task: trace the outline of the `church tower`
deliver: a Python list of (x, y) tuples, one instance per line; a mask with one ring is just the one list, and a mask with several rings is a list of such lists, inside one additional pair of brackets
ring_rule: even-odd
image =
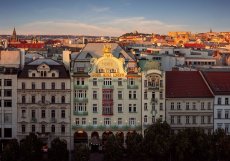
[(11, 41), (17, 41), (17, 36), (15, 28), (14, 27), (13, 33), (11, 39)]

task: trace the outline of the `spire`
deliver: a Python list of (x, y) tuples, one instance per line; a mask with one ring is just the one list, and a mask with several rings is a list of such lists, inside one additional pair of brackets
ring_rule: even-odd
[(14, 28), (11, 40), (17, 41), (17, 36), (16, 32), (15, 27)]

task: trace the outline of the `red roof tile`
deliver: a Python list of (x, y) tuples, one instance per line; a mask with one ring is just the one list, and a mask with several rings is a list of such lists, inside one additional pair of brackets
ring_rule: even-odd
[(208, 83), (214, 94), (221, 95), (230, 95), (230, 72), (224, 71), (226, 72), (215, 71), (217, 72), (211, 71), (213, 72), (203, 72), (203, 74)]
[(209, 98), (213, 97), (212, 93), (211, 92), (206, 84), (203, 79), (199, 71), (170, 71), (166, 72), (166, 98)]

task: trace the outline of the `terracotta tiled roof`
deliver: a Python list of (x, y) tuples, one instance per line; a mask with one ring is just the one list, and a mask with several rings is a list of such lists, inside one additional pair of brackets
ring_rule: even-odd
[(224, 71), (226, 72), (215, 71), (217, 72), (213, 71), (211, 72), (205, 71), (207, 72), (203, 72), (203, 74), (208, 83), (214, 94), (219, 95), (230, 95), (230, 72)]
[(166, 98), (209, 98), (213, 97), (212, 93), (211, 92), (206, 84), (203, 79), (199, 71), (170, 71), (166, 72)]

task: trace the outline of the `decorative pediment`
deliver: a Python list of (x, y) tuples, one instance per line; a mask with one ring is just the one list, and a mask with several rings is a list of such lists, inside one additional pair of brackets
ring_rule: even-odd
[(50, 68), (47, 64), (43, 63), (37, 67), (37, 71), (50, 71)]

